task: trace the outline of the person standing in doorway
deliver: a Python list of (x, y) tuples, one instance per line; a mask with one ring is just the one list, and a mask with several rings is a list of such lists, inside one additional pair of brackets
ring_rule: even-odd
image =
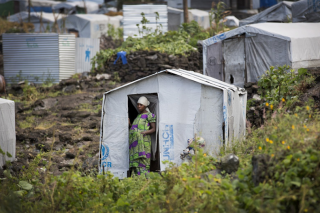
[(137, 107), (140, 113), (131, 125), (129, 118), (129, 122), (130, 127), (129, 136), (129, 161), (130, 161), (129, 165), (131, 173), (139, 175), (143, 174), (146, 175), (146, 173), (150, 172), (151, 145), (151, 136), (156, 130), (156, 116), (149, 111), (148, 107), (150, 103), (146, 97), (143, 96), (139, 98), (137, 103)]

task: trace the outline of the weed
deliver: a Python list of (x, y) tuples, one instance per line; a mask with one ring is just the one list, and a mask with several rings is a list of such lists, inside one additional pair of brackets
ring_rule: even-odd
[(18, 121), (18, 126), (23, 129), (31, 127), (33, 127), (35, 123), (35, 116), (29, 116), (23, 121)]
[(40, 130), (45, 130), (49, 129), (54, 126), (55, 126), (56, 123), (54, 122), (44, 121), (42, 122), (37, 126), (34, 128)]

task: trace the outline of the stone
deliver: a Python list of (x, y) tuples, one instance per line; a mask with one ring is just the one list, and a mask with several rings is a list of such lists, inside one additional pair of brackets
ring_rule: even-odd
[(250, 111), (254, 111), (255, 109), (255, 107), (250, 107)]
[(80, 111), (76, 113), (76, 117), (83, 118), (89, 117), (91, 114), (90, 112), (84, 111)]
[(265, 154), (260, 154), (252, 157), (252, 179), (255, 186), (257, 186), (265, 180), (268, 176), (268, 170), (269, 166), (270, 156)]
[(96, 77), (97, 80), (102, 80), (106, 79), (106, 80), (110, 79), (111, 75), (109, 74), (97, 74)]
[(76, 157), (76, 153), (77, 154), (75, 149), (71, 149), (67, 152), (66, 153), (66, 158), (73, 159)]
[(84, 136), (83, 136), (81, 140), (86, 141), (93, 141), (92, 137), (90, 135), (86, 135)]
[(76, 79), (68, 79), (64, 81), (64, 84), (67, 85), (77, 85), (78, 84), (78, 80)]
[(63, 160), (63, 161), (59, 163), (58, 167), (60, 168), (58, 169), (61, 169), (65, 167), (67, 168), (71, 168), (74, 164), (74, 159), (69, 159), (71, 160)]
[(63, 88), (62, 92), (67, 93), (72, 93), (76, 91), (76, 86), (74, 85), (69, 85), (71, 86), (67, 86)]
[(259, 86), (257, 85), (252, 85), (252, 89), (257, 90), (259, 89)]
[(230, 174), (237, 171), (239, 166), (239, 158), (235, 155), (233, 154), (229, 154), (225, 156), (221, 159), (221, 169), (227, 173)]
[(72, 141), (72, 136), (68, 133), (61, 133), (63, 134), (59, 134), (59, 138), (60, 142), (67, 143)]
[(83, 90), (88, 88), (88, 86), (85, 82), (81, 82), (80, 84), (80, 88), (83, 89)]
[(159, 64), (159, 67), (166, 69), (172, 69), (172, 66), (164, 64)]
[(145, 57), (145, 59), (154, 60), (156, 60), (158, 58), (157, 54), (154, 55)]
[(32, 115), (39, 116), (47, 116), (48, 115), (48, 111), (46, 110), (39, 109), (41, 110), (32, 111)]
[(38, 100), (33, 104), (33, 106), (35, 111), (38, 110), (46, 110), (50, 109), (55, 106), (58, 102), (59, 101), (55, 98), (46, 98), (48, 99)]
[(244, 84), (244, 88), (248, 88), (252, 86), (254, 84), (251, 82), (246, 83)]
[(257, 101), (261, 101), (261, 97), (257, 94), (254, 94), (253, 96), (253, 100)]
[(72, 118), (76, 117), (78, 113), (79, 112), (73, 111), (68, 111), (70, 112), (65, 112), (61, 113), (61, 117)]
[(130, 81), (128, 82), (136, 80), (136, 73), (134, 73), (130, 75), (127, 75), (124, 77), (126, 81)]
[(138, 62), (138, 66), (142, 68), (145, 68), (146, 67), (146, 63), (145, 59), (141, 57)]

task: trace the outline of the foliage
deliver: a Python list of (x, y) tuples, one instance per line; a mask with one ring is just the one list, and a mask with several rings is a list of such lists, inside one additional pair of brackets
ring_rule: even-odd
[(197, 47), (197, 44), (198, 40), (204, 40), (210, 37), (209, 32), (203, 30), (196, 21), (192, 20), (194, 21), (192, 21), (188, 23), (183, 23), (180, 28), (179, 31), (182, 32), (186, 32), (190, 35), (190, 39), (188, 43), (190, 45), (194, 47)]
[(269, 105), (275, 105), (281, 102), (285, 102), (288, 106), (295, 102), (298, 98), (299, 94), (304, 91), (309, 83), (313, 82), (314, 78), (308, 74), (307, 69), (302, 68), (298, 70), (297, 75), (293, 69), (290, 70), (290, 66), (284, 65), (285, 66), (280, 66), (276, 68), (272, 66), (270, 68), (261, 78), (258, 82), (262, 95), (266, 100)]
[(10, 22), (4, 19), (0, 18), (0, 35), (4, 33), (27, 33), (33, 30), (34, 29), (34, 25), (31, 23), (22, 23)]
[(115, 40), (119, 40), (120, 38), (120, 41), (123, 37), (123, 28), (120, 28), (120, 27), (116, 29), (112, 24), (108, 24), (108, 28), (107, 35), (112, 37)]
[(223, 21), (221, 24), (221, 20), (224, 20), (226, 16), (230, 15), (231, 13), (231, 11), (226, 11), (226, 4), (223, 2), (219, 1), (216, 5), (214, 1), (212, 4), (212, 7), (209, 13), (210, 29), (210, 35), (212, 36), (216, 34), (220, 34), (221, 33), (230, 30), (225, 28)]

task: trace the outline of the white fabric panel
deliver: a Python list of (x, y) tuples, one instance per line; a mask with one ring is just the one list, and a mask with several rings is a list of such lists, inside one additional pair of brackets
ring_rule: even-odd
[(161, 161), (168, 160), (178, 165), (181, 163), (180, 154), (182, 150), (186, 148), (188, 139), (193, 138), (194, 136), (193, 128), (195, 116), (200, 107), (201, 88), (201, 84), (177, 76), (164, 74), (158, 74), (159, 88), (159, 96), (160, 110), (159, 131), (160, 159), (161, 162), (160, 167), (162, 171), (165, 170), (165, 166)]
[(209, 28), (210, 27), (209, 12), (201, 10), (195, 9), (189, 9), (189, 18), (188, 16), (189, 21), (193, 21), (192, 20), (196, 21), (199, 25), (205, 29)]
[(225, 126), (224, 129), (224, 135), (225, 145), (227, 145), (229, 140), (229, 127), (228, 129), (229, 124), (228, 120), (229, 116), (228, 109), (228, 92), (229, 90), (224, 89), (223, 92), (223, 117)]
[(247, 94), (239, 94), (239, 100), (241, 108), (240, 109), (239, 129), (239, 138), (240, 140), (244, 138), (246, 131), (246, 110), (247, 98)]
[(86, 38), (100, 38), (102, 34), (107, 34), (108, 28), (108, 24), (109, 24), (113, 25), (116, 29), (120, 27), (120, 21), (119, 17), (115, 16), (115, 17), (108, 16), (101, 14), (78, 14), (74, 15), (69, 15), (66, 19), (65, 23), (66, 27), (66, 29), (73, 29), (78, 31), (79, 33), (79, 37)]
[[(242, 88), (244, 87), (245, 79), (245, 62), (244, 39), (246, 38), (237, 38), (233, 39), (225, 40), (223, 46), (223, 56), (225, 63), (224, 70), (225, 68), (225, 82), (236, 85), (237, 86)], [(233, 78), (233, 83), (231, 82), (231, 78)]]
[(211, 77), (215, 78), (222, 81), (224, 80), (223, 67), (223, 59), (222, 42), (218, 42), (207, 47), (207, 51), (208, 51), (207, 55), (209, 58), (205, 61), (209, 62), (206, 64), (207, 69), (206, 70), (207, 75)]
[[(292, 58), (292, 62), (300, 62), (314, 60), (318, 60), (319, 62), (320, 56), (320, 30), (319, 33), (316, 37), (305, 39), (307, 38), (292, 38), (291, 41)], [(320, 28), (320, 25), (317, 26)]]
[(205, 148), (205, 152), (218, 157), (220, 147), (223, 143), (223, 121), (224, 123), (223, 116), (223, 91), (219, 89), (202, 85), (201, 90), (201, 104), (198, 112), (195, 118), (194, 126), (194, 130), (195, 134), (204, 138), (206, 142)]
[(0, 146), (2, 150), (6, 153), (10, 153), (13, 157), (8, 157), (7, 155), (3, 156), (4, 155), (0, 154), (0, 168), (4, 165), (6, 161), (12, 161), (15, 159), (16, 151), (16, 143), (15, 122), (15, 103), (12, 101), (0, 98)]

